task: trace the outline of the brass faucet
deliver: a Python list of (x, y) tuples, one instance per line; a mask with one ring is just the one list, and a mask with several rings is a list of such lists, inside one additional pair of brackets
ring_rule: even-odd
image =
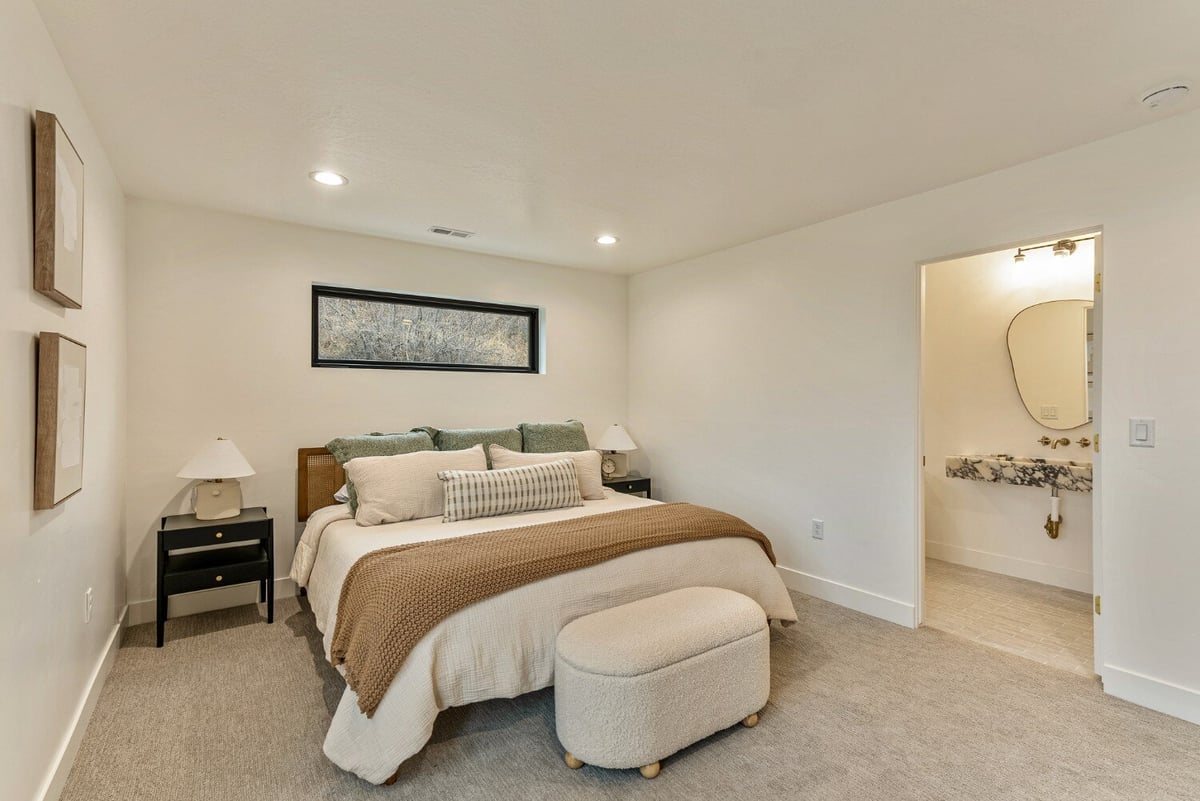
[(1044, 446), (1049, 445), (1052, 449), (1056, 449), (1060, 445), (1069, 445), (1071, 442), (1069, 438), (1064, 437), (1052, 440), (1047, 436), (1042, 436), (1037, 442)]
[(1077, 443), (1080, 447), (1086, 448), (1091, 445), (1091, 441), (1086, 437), (1082, 437)]

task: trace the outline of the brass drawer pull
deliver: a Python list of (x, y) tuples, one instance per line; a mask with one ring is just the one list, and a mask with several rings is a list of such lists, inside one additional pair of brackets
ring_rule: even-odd
[(220, 582), (224, 579), (222, 575), (218, 575), (214, 578), (216, 582)]
[(223, 537), (223, 532), (216, 532), (215, 537), (215, 538), (220, 539)]

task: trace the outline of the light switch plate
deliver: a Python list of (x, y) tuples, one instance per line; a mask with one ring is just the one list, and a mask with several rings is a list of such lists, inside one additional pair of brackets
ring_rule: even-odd
[(1155, 418), (1129, 418), (1129, 443), (1131, 447), (1155, 447), (1156, 441)]

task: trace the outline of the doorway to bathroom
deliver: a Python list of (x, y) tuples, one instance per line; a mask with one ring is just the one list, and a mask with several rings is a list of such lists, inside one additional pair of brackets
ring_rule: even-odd
[(1100, 231), (1094, 230), (1035, 240), (1013, 246), (921, 264), (921, 431), (919, 576), (920, 624), (1090, 678), (1100, 663), (1094, 597), (1099, 597), (1099, 527), (1093, 517), (1099, 413)]

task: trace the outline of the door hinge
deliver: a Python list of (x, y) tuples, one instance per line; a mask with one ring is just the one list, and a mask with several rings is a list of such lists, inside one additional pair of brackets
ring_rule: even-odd
[(922, 459), (922, 466), (924, 467), (926, 464), (926, 458), (923, 454)]
[(1100, 433), (1095, 433), (1093, 441), (1093, 447), (1095, 452), (1100, 452)]
[(1102, 273), (1096, 273), (1094, 277), (1094, 284), (1095, 292), (1100, 293), (1102, 290)]
[(1101, 614), (1101, 596), (1097, 595), (1094, 598), (1094, 607), (1096, 616)]

